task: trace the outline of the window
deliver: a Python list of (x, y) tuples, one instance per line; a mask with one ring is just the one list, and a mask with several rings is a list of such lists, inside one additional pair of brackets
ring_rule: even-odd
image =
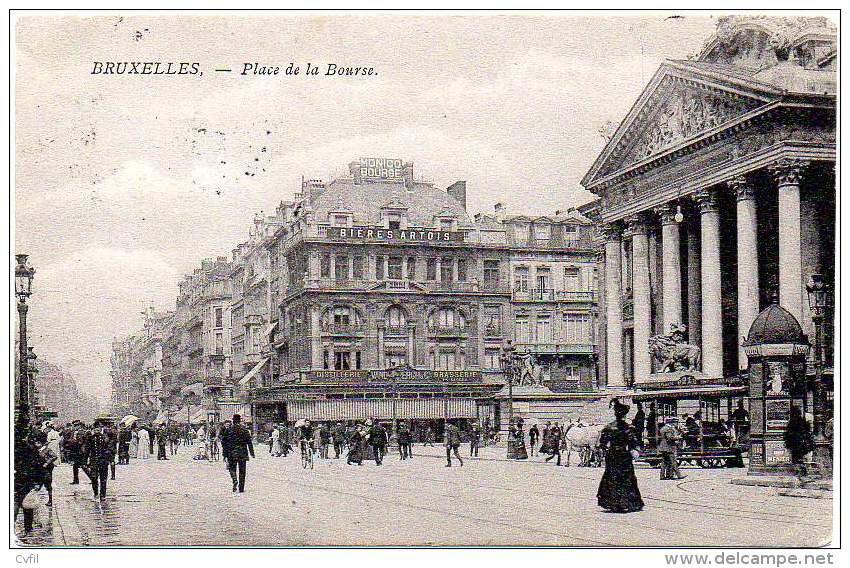
[(387, 217), (388, 229), (393, 230), (399, 230), (401, 227), (401, 220), (400, 215), (396, 214), (388, 214)]
[(591, 339), (590, 318), (589, 314), (584, 314), (568, 313), (563, 316), (564, 339), (567, 344), (587, 344), (591, 343)]
[(569, 225), (564, 227), (564, 238), (566, 246), (574, 245), (579, 237), (578, 226), (574, 225)]
[(347, 307), (340, 306), (333, 309), (333, 323), (336, 325), (347, 325), (352, 323), (352, 312), (351, 308)]
[(516, 241), (520, 244), (524, 244), (528, 242), (529, 238), (529, 233), (530, 225), (526, 223), (516, 223), (515, 228)]
[(500, 364), (499, 357), (500, 353), (498, 349), (485, 349), (484, 362), (484, 369), (500, 369)]
[(517, 318), (515, 322), (515, 339), (516, 343), (530, 343), (530, 326), (529, 322), (527, 318)]
[(501, 310), (500, 306), (496, 305), (494, 306), (484, 306), (484, 310), (483, 314), (484, 316), (485, 330), (488, 336), (498, 335), (501, 331)]
[(439, 227), (441, 231), (449, 231), (453, 230), (454, 225), (454, 221), (449, 219), (441, 219), (439, 223)]
[(339, 227), (347, 227), (349, 224), (349, 217), (346, 215), (333, 215), (333, 225)]
[(465, 320), (462, 315), (453, 308), (441, 308), (432, 314), (430, 323), (432, 327), (449, 328), (456, 327), (465, 328)]
[(391, 279), (398, 280), (402, 279), (402, 257), (391, 256), (388, 260), (388, 278)]
[(335, 262), (335, 280), (349, 280), (349, 260), (348, 256), (344, 255), (336, 255)]
[(216, 332), (215, 337), (215, 353), (219, 355), (223, 354), (223, 336), (222, 332)]
[(528, 292), (529, 286), (529, 271), (527, 267), (517, 267), (514, 272), (515, 276), (515, 290), (518, 292)]
[(351, 370), (351, 352), (347, 351), (336, 351), (334, 354), (334, 366), (335, 370)]
[(467, 282), (467, 260), (462, 258), (457, 260), (457, 282)]
[(542, 318), (538, 317), (536, 324), (536, 339), (537, 343), (549, 343), (552, 341), (551, 330), (551, 320), (547, 317)]
[(484, 288), (492, 290), (498, 288), (500, 280), (499, 267), (499, 260), (484, 260), (483, 265), (483, 276)]
[(427, 258), (427, 267), (426, 272), (427, 270), (426, 279), (429, 281), (433, 281), (437, 279), (436, 271), (437, 263), (437, 258)]
[(364, 272), (364, 256), (354, 256), (352, 263), (352, 279), (362, 279)]
[(406, 317), (404, 312), (402, 308), (398, 306), (391, 306), (387, 311), (386, 320), (386, 324), (391, 327), (402, 327), (406, 325)]
[(440, 277), (441, 282), (452, 282), (454, 275), (454, 260), (450, 258), (441, 258)]
[(442, 350), (437, 353), (436, 362), (436, 370), (454, 370), (458, 368), (457, 354), (453, 351), (442, 351)]
[(407, 279), (412, 280), (416, 279), (416, 257), (409, 257), (406, 259), (407, 265)]
[(575, 365), (569, 365), (564, 367), (564, 371), (565, 379), (571, 381), (578, 381), (580, 378), (580, 370), (579, 366)]
[(551, 289), (551, 276), (549, 268), (542, 267), (537, 269), (536, 282), (536, 286), (538, 290), (542, 293), (546, 291)]
[(551, 236), (551, 226), (547, 224), (535, 224), (534, 227), (534, 233), (535, 241), (539, 244), (548, 244)]
[(581, 289), (581, 276), (580, 269), (576, 267), (564, 267), (564, 291), (577, 291)]
[(215, 323), (214, 328), (223, 328), (223, 307), (215, 307)]
[(384, 261), (385, 257), (381, 256), (377, 256), (376, 259), (375, 278), (378, 280), (384, 280), (384, 268), (385, 270)]
[(330, 278), (330, 254), (322, 254), (320, 261), (320, 278)]
[(385, 364), (387, 368), (396, 367), (403, 367), (407, 366), (407, 358), (405, 352), (386, 352), (385, 355)]

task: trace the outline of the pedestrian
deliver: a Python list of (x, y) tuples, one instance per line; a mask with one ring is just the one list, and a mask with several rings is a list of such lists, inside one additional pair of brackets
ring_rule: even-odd
[(785, 446), (788, 450), (791, 456), (791, 462), (796, 467), (798, 476), (801, 477), (807, 475), (807, 469), (805, 465), (806, 455), (814, 449), (814, 442), (810, 426), (803, 416), (799, 406), (791, 405), (790, 416), (783, 437)]
[(87, 474), (89, 475), (95, 499), (105, 500), (107, 488), (107, 477), (109, 473), (109, 467), (115, 458), (115, 446), (108, 433), (106, 425), (99, 425), (92, 430), (87, 447)]
[(279, 447), (280, 437), (280, 432), (276, 425), (272, 425), (271, 431), (268, 439), (269, 453), (272, 457), (277, 457), (280, 455), (278, 451)]
[(546, 443), (550, 454), (545, 461), (549, 461), (557, 455), (556, 466), (560, 466), (562, 457), (561, 452), (562, 431), (559, 425), (557, 423), (548, 429), (548, 435), (549, 439)]
[(157, 460), (168, 460), (166, 453), (167, 442), (168, 436), (166, 428), (161, 425), (157, 432), (156, 436), (157, 440)]
[(13, 524), (17, 518), (19, 509), (23, 510), (24, 533), (30, 533), (34, 527), (34, 508), (24, 507), (24, 500), (29, 493), (39, 487), (43, 482), (43, 473), (42, 460), (37, 447), (33, 441), (26, 410), (22, 409), (15, 424), (14, 437), (14, 505)]
[(434, 443), (436, 439), (436, 434), (434, 428), (429, 424), (426, 429), (423, 447), (428, 446), (434, 447)]
[(478, 454), (481, 441), (481, 427), (477, 422), (472, 425), (470, 436), (470, 456), (474, 457), (478, 457)]
[(118, 465), (129, 465), (129, 450), (131, 435), (130, 429), (123, 425), (119, 427), (118, 436)]
[(529, 448), (532, 456), (535, 455), (535, 449), (537, 442), (540, 437), (540, 432), (536, 423), (532, 425), (529, 431)]
[(681, 439), (680, 433), (675, 423), (675, 417), (670, 416), (666, 419), (665, 424), (660, 430), (657, 445), (657, 449), (661, 458), (660, 471), (660, 480), (671, 480), (684, 478), (679, 469), (677, 457), (678, 449)]
[(446, 423), (445, 430), (445, 442), (447, 463), (445, 467), (452, 467), (452, 452), (455, 456), (462, 467), (463, 465), (463, 461), (459, 453), (459, 449), (461, 442), (460, 430), (456, 425), (449, 422)]
[(388, 439), (387, 432), (383, 425), (379, 421), (375, 420), (372, 424), (369, 430), (369, 444), (371, 447), (374, 455), (375, 465), (381, 466)]
[(72, 480), (71, 485), (76, 485), (80, 483), (79, 478), (79, 472), (81, 468), (85, 473), (86, 459), (86, 447), (88, 435), (88, 431), (81, 421), (75, 421), (69, 447), (69, 454), (72, 464)]
[(118, 449), (118, 434), (116, 429), (111, 422), (106, 422), (104, 425), (104, 434), (106, 435), (112, 451), (112, 459), (109, 464), (110, 474), (110, 479), (115, 480), (116, 461)]
[(177, 428), (171, 425), (168, 429), (168, 435), (169, 443), (170, 455), (176, 455), (179, 448), (179, 432)]
[(523, 460), (528, 459), (528, 454), (526, 448), (524, 439), (523, 424), (521, 419), (516, 422), (514, 427), (513, 434), (514, 460)]
[(364, 426), (360, 425), (357, 425), (352, 432), (348, 444), (347, 465), (362, 465), (364, 453), (364, 448), (368, 434)]
[(137, 459), (139, 456), (138, 447), (139, 449), (139, 430), (138, 426), (134, 424), (132, 429), (130, 446), (129, 451), (130, 457)]
[(329, 428), (327, 424), (323, 423), (320, 427), (319, 431), (320, 443), (319, 447), (320, 451), (319, 451), (321, 459), (328, 459), (329, 455), (329, 448), (331, 441), (331, 433)]
[(630, 408), (615, 398), (611, 403), (614, 407), (615, 420), (604, 427), (600, 439), (600, 445), (605, 453), (605, 470), (599, 485), (597, 493), (598, 505), (608, 511), (618, 513), (636, 512), (642, 510), (644, 504), (641, 497), (634, 470), (633, 460), (638, 454), (638, 442), (633, 427), (624, 420)]
[(138, 429), (138, 459), (148, 459), (151, 454), (150, 447), (152, 443), (148, 429), (143, 426)]
[(646, 429), (649, 447), (655, 447), (657, 443), (658, 425), (658, 419), (655, 401), (651, 401), (649, 412), (647, 415)]
[(153, 427), (148, 425), (144, 425), (143, 428), (147, 430), (148, 436), (148, 444), (149, 456), (153, 455), (154, 451), (154, 443), (155, 431)]
[(235, 413), (232, 420), (233, 425), (222, 437), (228, 464), (228, 469), (233, 484), (232, 488), (233, 492), (245, 493), (245, 481), (249, 457), (255, 457), (250, 431), (241, 424), (241, 415)]
[(646, 422), (646, 416), (641, 403), (639, 400), (636, 404), (636, 413), (632, 421), (632, 425), (639, 443), (640, 448), (644, 447), (643, 435), (645, 430)]
[(403, 460), (412, 459), (412, 433), (407, 423), (402, 421), (398, 424), (397, 431), (397, 440), (399, 448), (400, 458)]
[(335, 459), (339, 459), (343, 446), (345, 443), (345, 430), (341, 422), (337, 422), (333, 428), (331, 432), (332, 441), (334, 449), (335, 455)]

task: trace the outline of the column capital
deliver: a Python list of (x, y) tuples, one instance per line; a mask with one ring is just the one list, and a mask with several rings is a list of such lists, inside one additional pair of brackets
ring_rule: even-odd
[(655, 212), (659, 215), (662, 225), (669, 225), (676, 224), (676, 214), (678, 210), (678, 204), (673, 202), (669, 202), (655, 208)]
[(755, 188), (750, 184), (745, 176), (736, 176), (726, 182), (727, 186), (735, 195), (738, 201), (752, 200), (755, 199)]
[(701, 214), (713, 212), (718, 212), (719, 210), (718, 198), (716, 190), (712, 189), (703, 189), (696, 192), (694, 196), (699, 208)]
[(620, 241), (622, 237), (622, 231), (618, 224), (612, 222), (605, 224), (601, 225), (599, 230), (602, 238), (605, 242)]
[(801, 178), (803, 172), (810, 162), (799, 158), (781, 158), (769, 166), (770, 171), (774, 177), (778, 186), (793, 185), (799, 185)]
[(623, 236), (630, 237), (638, 235), (646, 235), (648, 227), (646, 217), (644, 214), (640, 213), (628, 216), (625, 220), (626, 224), (626, 229)]

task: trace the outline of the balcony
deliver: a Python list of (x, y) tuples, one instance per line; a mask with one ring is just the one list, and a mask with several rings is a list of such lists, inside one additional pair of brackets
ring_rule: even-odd
[(532, 302), (536, 301), (555, 302), (596, 302), (598, 294), (594, 291), (573, 291), (532, 288), (534, 289), (522, 290), (515, 289), (513, 292), (513, 301), (527, 301)]
[(541, 355), (592, 355), (596, 353), (598, 347), (594, 344), (588, 343), (561, 343), (563, 342), (549, 343), (538, 342), (536, 343), (515, 343), (516, 353), (531, 353)]
[(486, 338), (492, 338), (496, 337), (497, 338), (502, 337), (503, 330), (501, 324), (491, 324), (486, 326), (484, 334)]
[(384, 329), (384, 333), (386, 337), (407, 337), (409, 333), (409, 329), (407, 325), (403, 325), (397, 326), (387, 325)]
[(429, 325), (428, 330), (429, 335), (439, 337), (457, 337), (466, 336), (468, 333), (465, 326), (455, 325), (441, 325)]
[(336, 323), (322, 322), (321, 327), (322, 334), (326, 334), (340, 336), (362, 336), (365, 330), (365, 325), (358, 323)]

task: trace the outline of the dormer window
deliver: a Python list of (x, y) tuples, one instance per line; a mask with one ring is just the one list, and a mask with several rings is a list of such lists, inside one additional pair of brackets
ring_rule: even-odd
[(534, 237), (537, 242), (541, 244), (544, 244), (549, 242), (551, 234), (551, 226), (548, 224), (534, 224)]
[(332, 225), (335, 227), (351, 227), (351, 216), (346, 214), (332, 214)]
[(455, 225), (456, 221), (452, 219), (439, 219), (439, 231), (452, 231), (455, 229)]

